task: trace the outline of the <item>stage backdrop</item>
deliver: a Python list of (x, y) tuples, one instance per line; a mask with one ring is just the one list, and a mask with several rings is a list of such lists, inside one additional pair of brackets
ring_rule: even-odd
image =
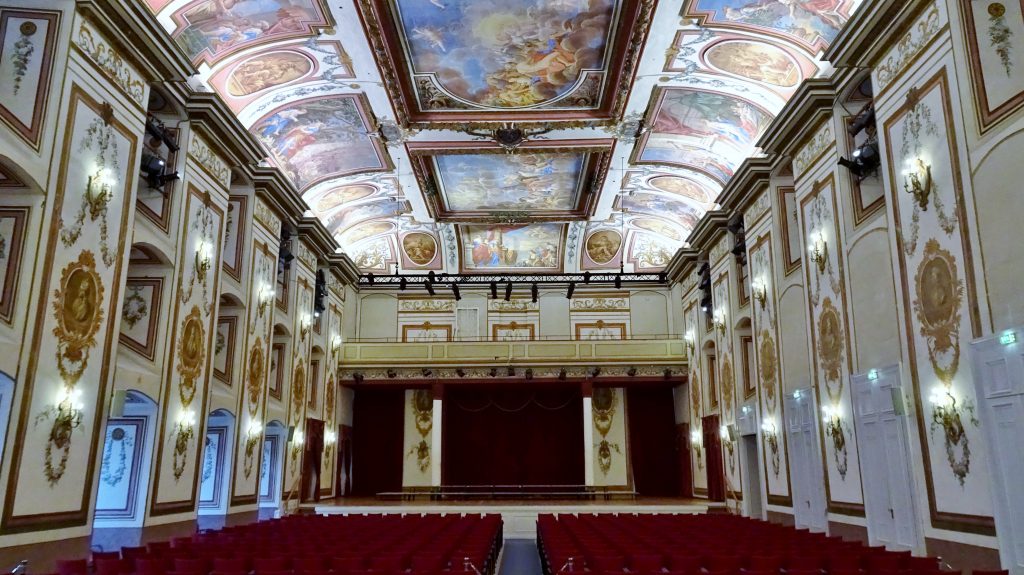
[(352, 476), (353, 496), (372, 496), (382, 492), (398, 492), (402, 490), (403, 461), (403, 433), (405, 389), (368, 389), (362, 388), (356, 390), (353, 401)]
[(442, 448), (443, 483), (449, 485), (584, 485), (584, 455), (582, 395), (578, 386), (568, 387), (530, 386), (515, 388), (502, 387), (486, 388), (452, 386), (446, 389), (443, 403)]

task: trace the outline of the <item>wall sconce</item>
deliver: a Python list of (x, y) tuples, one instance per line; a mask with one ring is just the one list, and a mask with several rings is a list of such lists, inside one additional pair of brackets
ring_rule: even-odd
[(702, 433), (698, 430), (692, 430), (690, 434), (690, 443), (692, 448), (695, 452), (697, 460), (698, 469), (703, 469), (702, 454), (703, 454), (702, 443)]
[(254, 461), (255, 448), (259, 444), (262, 437), (262, 424), (258, 421), (254, 420), (250, 422), (247, 430), (245, 448), (244, 471), (246, 478), (250, 477), (252, 470), (252, 465)]
[(324, 434), (324, 454), (328, 457), (330, 457), (334, 446), (337, 442), (337, 433), (332, 430), (327, 430)]
[(824, 426), (825, 435), (832, 440), (834, 451), (834, 455), (838, 470), (840, 474), (844, 479), (848, 470), (848, 460), (847, 449), (845, 439), (845, 429), (843, 424), (841, 411), (838, 406), (824, 405), (822, 408), (822, 418)]
[(303, 315), (300, 321), (300, 329), (301, 339), (305, 340), (309, 332), (312, 325), (312, 318), (308, 313)]
[(691, 356), (695, 351), (695, 347), (696, 339), (693, 330), (688, 330), (684, 336), (684, 340), (686, 343), (686, 348)]
[(765, 310), (767, 299), (767, 282), (762, 278), (758, 278), (752, 281), (752, 290), (754, 299), (760, 305), (761, 310)]
[[(978, 426), (979, 422), (975, 417), (973, 405), (967, 401), (960, 402), (955, 395), (951, 386), (940, 385), (932, 388), (928, 401), (932, 404), (932, 413), (930, 429), (934, 433), (936, 428), (941, 427), (944, 434), (944, 440), (948, 462), (961, 485), (963, 485), (970, 469), (970, 450), (963, 420), (964, 411), (972, 425)], [(958, 450), (961, 454), (958, 458)]]
[[(43, 419), (53, 418), (53, 424), (49, 433), (45, 454), (45, 463), (44, 472), (51, 486), (59, 482), (65, 472), (70, 450), (72, 433), (81, 425), (84, 409), (84, 404), (81, 399), (82, 391), (73, 387), (63, 386), (54, 404), (46, 407), (44, 411), (36, 416), (36, 423)], [(54, 447), (61, 453), (59, 461), (54, 465), (53, 458)]]
[(332, 352), (336, 353), (341, 347), (342, 343), (342, 339), (340, 335), (335, 334), (331, 340)]
[(88, 177), (85, 195), (85, 200), (88, 210), (90, 218), (94, 221), (101, 215), (112, 198), (113, 194), (113, 189), (117, 185), (117, 181), (112, 171), (97, 164), (93, 174)]
[(714, 326), (724, 335), (725, 329), (725, 323), (726, 315), (724, 310), (719, 309), (714, 312), (713, 319)]
[(174, 427), (174, 440), (175, 444), (173, 454), (172, 469), (176, 481), (180, 479), (183, 473), (187, 459), (188, 446), (193, 438), (196, 421), (196, 416), (194, 411), (190, 409), (183, 409), (180, 413)]
[(728, 452), (730, 459), (734, 456), (735, 440), (734, 441), (733, 431), (729, 425), (721, 425), (719, 432), (722, 444)]
[(778, 439), (778, 432), (777, 427), (773, 418), (768, 418), (762, 422), (761, 427), (764, 439), (771, 454), (771, 459), (773, 472), (777, 476), (779, 473), (781, 463)]
[(904, 188), (906, 192), (912, 195), (919, 208), (923, 211), (927, 211), (930, 195), (933, 189), (932, 169), (931, 165), (926, 164), (922, 158), (917, 158), (911, 162), (911, 166), (905, 173), (905, 177)]
[(211, 243), (204, 240), (201, 240), (198, 245), (195, 256), (195, 267), (199, 274), (204, 276), (212, 266), (212, 261), (213, 247)]
[(809, 238), (810, 242), (809, 248), (811, 259), (817, 266), (819, 273), (824, 273), (827, 265), (829, 256), (828, 249), (828, 245), (823, 232), (819, 230), (811, 233)]
[(262, 284), (259, 290), (258, 301), (258, 312), (260, 316), (264, 315), (267, 308), (274, 299), (276, 291), (267, 284)]

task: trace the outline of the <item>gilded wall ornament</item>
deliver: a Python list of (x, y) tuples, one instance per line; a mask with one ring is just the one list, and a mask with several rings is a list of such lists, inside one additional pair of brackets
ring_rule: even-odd
[(430, 435), (433, 425), (433, 401), (429, 390), (419, 389), (412, 392), (410, 399), (410, 405), (413, 415), (416, 429), (422, 440), (410, 450), (410, 454), (415, 454), (420, 472), (425, 473), (430, 470), (431, 448), (427, 440)]
[(1014, 52), (1012, 40), (1013, 33), (1007, 24), (1005, 6), (999, 2), (993, 2), (986, 7), (989, 15), (989, 27), (988, 32), (990, 45), (998, 56), (1007, 76), (1011, 77), (1014, 64), (1012, 58)]
[(834, 403), (839, 401), (843, 392), (842, 367), (844, 352), (844, 333), (839, 312), (833, 303), (831, 297), (825, 296), (822, 302), (822, 307), (818, 317), (818, 357), (824, 374), (826, 391), (830, 400)]
[(149, 311), (147, 301), (140, 293), (142, 288), (139, 286), (128, 286), (129, 291), (122, 305), (122, 318), (129, 328), (134, 328), (136, 324), (147, 316)]
[(616, 411), (619, 405), (619, 396), (615, 389), (609, 388), (594, 388), (592, 398), (592, 418), (594, 426), (602, 438), (598, 446), (598, 458), (599, 468), (605, 476), (610, 472), (612, 461), (612, 451), (622, 454), (620, 446), (607, 440), (607, 436), (611, 429)]
[(71, 248), (81, 236), (87, 217), (91, 223), (99, 221), (100, 229), (99, 247), (102, 261), (108, 267), (113, 265), (117, 254), (109, 245), (108, 207), (118, 184), (117, 178), (120, 174), (120, 167), (118, 157), (117, 133), (112, 125), (113, 111), (109, 104), (105, 104), (99, 116), (90, 122), (78, 151), (85, 157), (92, 157), (93, 161), (82, 198), (82, 203), (70, 226), (66, 226), (62, 216), (59, 223), (60, 229), (59, 237), (64, 247)]
[(300, 362), (295, 368), (293, 373), (292, 388), (292, 420), (294, 424), (298, 424), (301, 420), (304, 412), (305, 400), (305, 366)]
[(920, 335), (926, 339), (930, 363), (937, 377), (946, 385), (951, 385), (959, 369), (960, 351), (959, 333), (961, 321), (961, 306), (964, 290), (963, 283), (958, 276), (957, 263), (951, 252), (942, 248), (937, 240), (931, 238), (926, 244), (923, 256), (915, 276), (915, 298), (913, 306), (920, 328)]
[[(922, 161), (923, 152), (940, 137), (940, 130), (934, 120), (931, 108), (920, 100), (920, 95), (915, 88), (908, 93), (908, 103), (911, 107), (907, 115), (900, 146), (900, 156), (904, 164), (913, 167), (905, 183), (905, 189), (915, 197), (914, 207), (909, 225), (910, 231), (903, 247), (905, 254), (909, 256), (916, 252), (920, 233), (922, 212), (927, 211), (929, 205), (933, 206), (939, 226), (948, 237), (956, 230), (957, 222), (955, 215), (947, 214), (938, 185), (931, 177), (930, 168)], [(911, 176), (916, 177), (920, 191), (916, 194)], [(924, 193), (924, 183), (923, 178), (929, 182), (927, 193)], [(924, 166), (924, 173), (920, 172)]]
[(723, 354), (721, 369), (721, 382), (723, 405), (730, 413), (734, 407), (733, 402), (735, 386), (734, 373), (731, 358), (728, 354)]
[(56, 323), (52, 333), (58, 340), (56, 352), (57, 367), (66, 388), (72, 388), (77, 384), (88, 365), (91, 350), (97, 343), (95, 337), (99, 330), (104, 316), (102, 302), (105, 293), (102, 280), (96, 270), (96, 262), (92, 252), (84, 249), (75, 261), (68, 264), (61, 272), (60, 286), (54, 293), (53, 309)]
[(833, 407), (827, 410), (823, 419), (825, 435), (831, 440), (832, 444), (834, 460), (836, 464), (836, 469), (840, 475), (841, 479), (845, 480), (848, 470), (848, 447), (846, 441), (846, 427), (839, 414), (838, 407)]
[(179, 425), (173, 434), (174, 446), (172, 454), (172, 471), (175, 482), (179, 481), (184, 473), (188, 458), (189, 446), (194, 436), (194, 427), (191, 425)]
[(191, 405), (196, 393), (196, 382), (202, 372), (205, 353), (205, 331), (201, 317), (201, 311), (198, 305), (194, 305), (182, 323), (181, 328), (181, 335), (178, 341), (177, 350), (178, 358), (177, 371), (182, 378), (178, 385), (179, 396), (183, 409)]
[(970, 444), (963, 421), (965, 413), (971, 425), (976, 427), (980, 424), (976, 417), (973, 403), (965, 399), (962, 406), (953, 393), (951, 387), (944, 387), (940, 391), (936, 390), (931, 398), (932, 408), (931, 422), (929, 426), (932, 436), (940, 427), (943, 431), (943, 439), (948, 463), (962, 488), (970, 472), (971, 456)]
[(26, 20), (19, 27), (20, 38), (15, 42), (10, 59), (14, 68), (15, 77), (13, 82), (12, 91), (15, 96), (19, 93), (23, 79), (27, 72), (31, 56), (35, 51), (35, 47), (32, 42), (31, 37), (37, 32), (38, 28), (37, 24), (30, 20)]
[(774, 476), (778, 477), (781, 470), (781, 456), (779, 448), (778, 434), (776, 431), (768, 432), (766, 431), (762, 434), (771, 456), (771, 467)]
[(186, 287), (179, 288), (179, 296), (181, 303), (188, 303), (191, 299), (192, 295), (197, 284), (202, 288), (203, 315), (209, 315), (212, 311), (214, 301), (210, 294), (210, 280), (209, 275), (215, 260), (219, 261), (219, 254), (213, 254), (216, 244), (214, 213), (209, 205), (210, 199), (208, 193), (204, 197), (202, 205), (197, 206), (190, 227), (192, 231), (197, 231), (199, 240), (192, 261), (190, 278)]
[(769, 331), (767, 329), (762, 331), (760, 338), (759, 361), (759, 378), (766, 397), (766, 402), (770, 412), (774, 413), (776, 404), (776, 386), (777, 358), (775, 344)]
[(247, 408), (251, 417), (255, 418), (258, 414), (260, 399), (262, 394), (264, 378), (265, 353), (263, 349), (261, 338), (257, 338), (250, 352), (248, 363), (246, 387), (247, 395)]

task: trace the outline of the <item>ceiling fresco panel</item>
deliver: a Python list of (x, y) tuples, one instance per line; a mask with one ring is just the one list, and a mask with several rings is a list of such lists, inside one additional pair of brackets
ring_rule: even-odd
[(467, 224), (458, 226), (462, 268), (463, 272), (493, 273), (497, 272), (524, 273), (561, 273), (566, 225), (553, 222), (523, 225), (483, 225)]
[(705, 25), (713, 25), (743, 29), (775, 35), (798, 42), (810, 48), (824, 48), (839, 32), (850, 15), (855, 0), (689, 0), (684, 3), (683, 17), (697, 17)]
[(276, 109), (256, 122), (250, 129), (270, 151), (275, 162), (300, 190), (325, 180), (354, 173), (388, 170), (392, 165), (378, 139), (370, 135), (374, 122), (368, 112), (369, 107), (361, 97), (354, 95), (337, 95), (308, 99)]
[(196, 64), (203, 62), (211, 63), (249, 47), (287, 39), (314, 35), (315, 31), (330, 26), (329, 12), (319, 0), (195, 0), (172, 14), (175, 27), (173, 37), (188, 57)]
[(427, 205), (433, 217), (440, 221), (492, 221), (497, 213), (514, 213), (521, 217), (530, 217), (532, 221), (556, 219), (562, 221), (584, 219), (594, 207), (595, 191), (599, 191), (610, 156), (612, 140), (592, 140), (574, 143), (558, 141), (540, 144), (530, 144), (515, 154), (509, 154), (495, 146), (484, 146), (470, 142), (455, 142), (410, 146), (413, 158), (413, 167), (422, 189), (427, 190)]
[(378, 55), (378, 60), (402, 122), (545, 120), (583, 120), (613, 117), (624, 107), (626, 92), (619, 87), (630, 82), (655, 2), (651, 0), (477, 0), (471, 2), (452, 0), (359, 0), (364, 25)]
[(651, 130), (645, 134), (634, 152), (633, 163), (672, 165), (697, 169), (724, 184), (731, 178), (735, 170), (754, 150), (756, 140), (773, 118), (767, 111), (743, 99), (715, 92), (682, 88), (663, 88), (655, 91), (651, 108)]

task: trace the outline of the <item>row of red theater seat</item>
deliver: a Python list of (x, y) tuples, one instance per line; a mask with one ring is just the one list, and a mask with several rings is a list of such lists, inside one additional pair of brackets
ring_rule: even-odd
[[(671, 575), (824, 575), (949, 575), (951, 571), (941, 571), (939, 559), (914, 557), (908, 552), (895, 552), (756, 520), (728, 515), (601, 515), (540, 515), (538, 521), (538, 544), (545, 573), (623, 574), (628, 573)], [(973, 572), (982, 575), (1005, 575), (1005, 572)]]
[(376, 514), (359, 516), (295, 516), (197, 534), (192, 537), (152, 543), (144, 547), (123, 547), (120, 552), (94, 552), (91, 564), (84, 559), (57, 560), (57, 575), (415, 575), (493, 574), (502, 539), (501, 516), (480, 514), (461, 516), (420, 515), (406, 516)]

